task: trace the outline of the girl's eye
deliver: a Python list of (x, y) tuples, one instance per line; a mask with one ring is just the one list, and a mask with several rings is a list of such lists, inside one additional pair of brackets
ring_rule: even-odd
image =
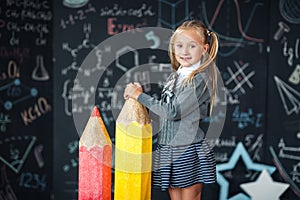
[[(193, 49), (191, 48), (196, 48), (196, 45), (195, 44), (191, 44), (187, 46), (188, 48)], [(185, 47), (181, 44), (175, 44), (175, 47), (178, 48), (182, 48)]]

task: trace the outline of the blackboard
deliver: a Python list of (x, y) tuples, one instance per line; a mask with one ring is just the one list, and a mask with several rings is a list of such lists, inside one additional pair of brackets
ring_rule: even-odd
[(52, 3), (46, 0), (40, 1), (8, 1), (0, 1), (0, 94), (0, 165), (1, 169), (0, 194), (0, 199), (6, 200), (11, 199), (50, 199), (52, 191), (53, 149), (53, 102), (52, 41), (52, 22), (53, 18), (52, 7)]
[[(203, 199), (227, 199), (241, 197), (249, 200), (249, 195), (239, 185), (257, 180), (262, 170), (249, 167), (249, 163), (242, 160), (248, 156), (253, 163), (259, 163), (263, 166), (275, 170), (279, 167), (273, 161), (269, 147), (279, 142), (270, 133), (272, 123), (280, 124), (276, 115), (271, 114), (273, 109), (279, 107), (280, 103), (272, 100), (279, 97), (270, 91), (275, 84), (270, 80), (273, 74), (272, 69), (280, 70), (277, 61), (281, 56), (273, 44), (274, 38), (274, 24), (278, 23), (274, 17), (280, 13), (280, 8), (269, 1), (221, 1), (217, 2), (205, 1), (170, 1), (160, 0), (155, 2), (137, 1), (114, 1), (98, 3), (91, 1), (79, 8), (74, 5), (65, 5), (61, 3), (54, 4), (54, 30), (59, 33), (54, 39), (55, 65), (56, 73), (55, 89), (58, 95), (55, 101), (59, 106), (55, 118), (55, 129), (59, 134), (54, 141), (56, 151), (53, 155), (60, 155), (55, 160), (55, 176), (60, 185), (56, 185), (55, 196), (60, 198), (69, 199), (76, 198), (77, 180), (77, 168), (78, 162), (76, 153), (77, 142), (89, 114), (91, 106), (73, 98), (73, 113), (67, 109), (62, 97), (65, 93), (62, 86), (67, 84), (69, 89), (76, 84), (76, 88), (85, 88), (86, 97), (97, 104), (103, 117), (113, 141), (114, 141), (114, 123), (117, 115), (117, 111), (122, 105), (122, 98), (118, 98), (123, 89), (116, 86), (116, 82), (123, 78), (129, 82), (135, 79), (141, 82), (150, 79), (150, 75), (135, 72), (137, 65), (162, 65), (167, 66), (169, 62), (166, 52), (158, 52), (152, 49), (140, 50), (135, 50), (130, 41), (115, 49), (113, 45), (101, 46), (101, 57), (91, 66), (100, 66), (99, 71), (105, 68), (98, 83), (97, 89), (87, 86), (80, 85), (78, 80), (74, 79), (77, 73), (83, 73), (79, 68), (90, 51), (99, 44), (120, 33), (131, 29), (143, 27), (160, 27), (173, 29), (186, 19), (200, 19), (213, 31), (219, 35), (220, 47), (217, 63), (223, 79), (227, 96), (227, 113), (219, 113), (215, 120), (225, 119), (225, 125), (220, 138), (210, 141), (214, 148), (217, 161), (219, 166), (228, 163), (237, 150), (241, 152), (233, 167), (224, 169), (218, 171), (219, 178), (227, 181), (203, 187)], [(159, 98), (160, 85), (156, 87), (148, 85), (143, 88)], [(154, 190), (152, 193), (153, 199), (169, 199), (167, 194)], [(281, 197), (288, 199), (296, 196), (290, 189)], [(275, 171), (272, 176), (278, 181), (285, 181), (279, 172)], [(78, 50), (84, 42), (84, 38), (88, 41), (89, 47)], [(108, 66), (101, 66), (106, 59), (114, 59)], [(167, 70), (162, 76), (162, 80), (171, 72)], [(66, 126), (68, 121), (75, 122), (74, 126)], [(299, 121), (299, 113), (293, 113), (295, 119)], [(67, 132), (68, 137), (61, 136), (60, 132)], [(231, 186), (227, 188), (223, 185), (227, 182)], [(90, 68), (97, 75), (97, 69)], [(85, 76), (91, 76), (89, 69)], [(96, 89), (95, 98), (91, 92)], [(76, 56), (72, 56), (72, 50), (75, 51)], [(295, 25), (295, 29), (299, 30), (299, 26)], [(271, 115), (277, 119), (270, 119)], [(277, 136), (282, 136), (278, 131)], [(84, 106), (79, 107), (77, 103)]]
[(270, 48), (271, 50), (269, 58), (268, 95), (269, 99), (267, 109), (269, 110), (268, 115), (268, 134), (266, 150), (268, 158), (275, 164), (280, 174), (280, 180), (289, 184), (291, 192), (286, 192), (283, 199), (300, 199), (299, 163), (300, 159), (299, 154), (300, 129), (299, 104), (300, 90), (299, 79), (300, 75), (299, 56), (299, 42), (300, 42), (299, 27), (300, 19), (290, 14), (295, 12), (295, 7), (291, 6), (292, 2), (286, 1), (279, 1), (272, 6), (270, 33)]
[[(289, 200), (300, 199), (299, 162), (300, 119), (299, 114), (300, 84), (299, 40), (300, 6), (297, 0), (264, 1), (260, 0), (228, 0), (212, 1), (180, 0), (176, 1), (164, 0), (151, 1), (135, 0), (121, 1), (117, 0), (109, 1), (83, 0), (79, 1), (65, 0), (51, 2), (47, 0), (29, 1), (6, 0), (0, 3), (0, 162), (1, 172), (0, 199), (77, 199), (78, 185), (78, 142), (93, 106), (97, 105), (113, 142), (116, 117), (125, 100), (121, 98), (124, 85), (132, 80), (143, 83), (152, 82), (143, 86), (144, 90), (158, 98), (163, 82), (171, 71), (168, 53), (164, 50), (168, 44), (168, 34), (159, 34), (158, 28), (172, 30), (186, 19), (198, 19), (218, 34), (220, 42), (217, 65), (222, 77), (227, 100), (226, 105), (227, 111), (218, 113), (212, 120), (217, 122), (225, 119), (225, 125), (219, 138), (209, 140), (215, 151), (217, 163), (218, 183), (204, 186), (202, 199), (251, 199), (250, 195), (240, 185), (257, 181), (261, 174), (263, 167), (270, 170), (269, 174), (273, 181), (288, 184), (288, 188), (280, 196), (280, 200)], [(152, 199), (169, 200), (168, 193), (153, 189)], [(154, 125), (153, 149), (156, 145), (156, 123)], [(126, 39), (115, 42), (120, 35), (126, 33)], [(135, 42), (141, 43), (143, 48), (137, 50)]]

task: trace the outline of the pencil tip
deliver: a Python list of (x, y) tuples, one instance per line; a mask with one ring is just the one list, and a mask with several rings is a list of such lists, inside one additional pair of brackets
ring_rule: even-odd
[(91, 115), (91, 117), (100, 117), (100, 114), (97, 106), (94, 106), (93, 111)]

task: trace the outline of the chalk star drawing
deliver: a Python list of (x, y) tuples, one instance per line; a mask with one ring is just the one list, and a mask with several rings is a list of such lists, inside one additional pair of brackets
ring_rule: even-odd
[(242, 142), (239, 142), (236, 147), (229, 160), (227, 163), (218, 164), (216, 167), (217, 173), (217, 182), (220, 186), (220, 193), (219, 200), (250, 200), (250, 198), (244, 194), (240, 193), (230, 198), (228, 198), (229, 183), (225, 178), (220, 172), (234, 169), (234, 168), (241, 157), (244, 163), (247, 168), (248, 169), (256, 171), (261, 171), (265, 169), (271, 174), (276, 170), (276, 168), (272, 166), (262, 164), (258, 163), (254, 163), (249, 155)]
[(256, 181), (248, 183), (245, 183), (240, 185), (242, 189), (250, 195), (252, 200), (267, 200), (265, 199), (279, 200), (279, 198), (289, 186), (289, 184), (278, 182), (273, 181), (273, 180), (269, 173), (265, 170), (263, 170)]
[[(17, 137), (11, 136), (13, 137), (2, 139), (4, 140), (0, 140), (0, 145), (3, 147), (8, 147), (6, 148), (10, 150), (8, 154), (2, 152), (1, 151), (0, 160), (15, 172), (15, 173), (19, 173), (33, 146), (36, 140), (36, 136), (15, 136)], [(2, 155), (9, 155), (10, 156), (6, 158)], [(29, 144), (25, 144), (28, 143), (29, 141)], [(22, 154), (23, 151), (23, 156)]]
[[(15, 100), (7, 100), (4, 103), (0, 97), (0, 104), (4, 104), (3, 105), (6, 110), (11, 110), (14, 104), (16, 104), (28, 99), (32, 97), (36, 97), (38, 93), (38, 90), (35, 88), (29, 88), (26, 86), (21, 85), (21, 83), (20, 79), (16, 79), (11, 82), (0, 87), (0, 93), (5, 90), (7, 90), (6, 93), (6, 94), (10, 93), (9, 97), (14, 97)], [(29, 94), (22, 96), (20, 95), (23, 94), (22, 88), (23, 90), (25, 89), (29, 91)], [(18, 97), (20, 98), (15, 98)], [(9, 89), (9, 93), (8, 91)]]
[[(300, 107), (300, 103), (299, 99), (300, 97), (300, 93), (291, 87), (283, 81), (276, 76), (274, 76), (275, 84), (276, 82), (277, 89), (280, 95), (285, 111), (287, 115), (291, 115), (294, 111), (297, 115), (299, 113)], [(288, 103), (290, 105), (290, 109), (288, 105)]]
[(229, 89), (229, 92), (234, 93), (240, 92), (243, 94), (247, 93), (243, 87), (244, 84), (247, 84), (252, 90), (253, 86), (251, 82), (250, 83), (250, 79), (253, 75), (254, 77), (255, 72), (253, 71), (246, 75), (244, 72), (244, 71), (249, 65), (249, 63), (242, 64), (242, 66), (236, 61), (234, 61), (234, 65), (237, 69), (236, 73), (235, 71), (234, 73), (230, 67), (227, 67), (228, 72), (231, 77), (225, 82), (226, 86), (234, 82), (235, 86), (233, 88)]

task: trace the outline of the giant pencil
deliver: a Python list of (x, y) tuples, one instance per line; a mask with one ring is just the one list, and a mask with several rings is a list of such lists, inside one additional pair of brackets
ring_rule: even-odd
[(79, 142), (79, 171), (78, 200), (111, 200), (111, 176), (112, 154), (112, 143), (104, 123), (101, 117), (97, 107), (95, 106), (82, 135)]
[(135, 100), (131, 99), (127, 99), (116, 121), (116, 130), (115, 167), (115, 181), (114, 200), (151, 200), (151, 173), (152, 151), (152, 127), (150, 123), (150, 119), (148, 114), (146, 108)]

